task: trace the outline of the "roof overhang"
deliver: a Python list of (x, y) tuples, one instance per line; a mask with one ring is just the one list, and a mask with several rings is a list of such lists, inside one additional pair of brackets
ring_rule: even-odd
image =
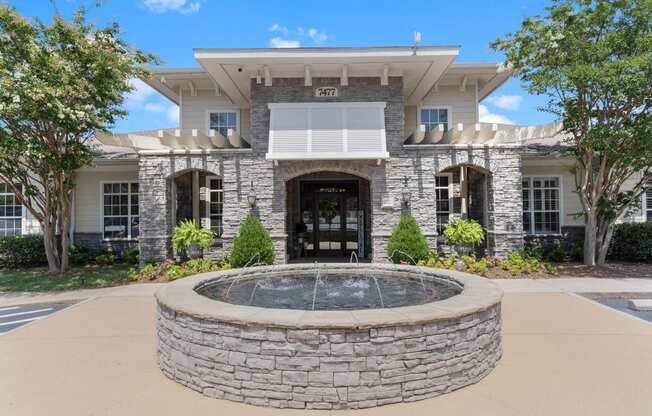
[(492, 63), (457, 63), (450, 66), (438, 84), (443, 86), (448, 85), (454, 85), (462, 87), (466, 84), (477, 84), (478, 92), (478, 101), (482, 100), (492, 93), (496, 89), (509, 79), (513, 72), (512, 70), (502, 64)]
[(407, 102), (416, 104), (425, 96), (446, 71), (459, 53), (459, 46), (431, 46), (423, 47), (329, 48), (239, 49), (195, 49), (195, 57), (200, 65), (229, 97), (233, 103), (241, 107), (249, 106), (251, 91), (251, 78), (272, 86), (273, 78), (294, 78), (333, 77), (340, 78), (342, 85), (346, 85), (348, 77), (380, 77), (385, 80), (391, 76), (403, 76), (403, 92)]
[(175, 103), (180, 105), (180, 90), (185, 89), (209, 89), (214, 88), (214, 83), (206, 72), (200, 68), (179, 68), (177, 69), (155, 69), (150, 71), (150, 76), (141, 79), (147, 84)]

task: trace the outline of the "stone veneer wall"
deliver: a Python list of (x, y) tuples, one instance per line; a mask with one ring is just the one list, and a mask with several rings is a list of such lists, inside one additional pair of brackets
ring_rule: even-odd
[[(252, 81), (250, 141), (253, 149), (217, 151), (205, 154), (171, 155), (141, 155), (139, 168), (140, 192), (140, 243), (142, 260), (151, 257), (161, 260), (172, 253), (169, 241), (173, 223), (170, 217), (169, 178), (190, 168), (199, 169), (222, 177), (224, 186), (224, 251), (228, 253), (240, 223), (249, 211), (246, 195), (252, 180), (258, 197), (255, 210), (275, 242), (278, 263), (285, 262), (287, 242), (286, 225), (287, 216), (286, 181), (301, 175), (321, 171), (344, 172), (362, 177), (370, 182), (371, 214), (371, 247), (374, 261), (387, 261), (386, 244), (403, 211), (400, 200), (404, 185), (403, 178), (407, 177), (412, 200), (408, 210), (417, 220), (431, 247), (437, 246), (434, 182), (435, 175), (447, 168), (464, 164), (480, 167), (490, 173), (487, 205), (489, 221), (488, 252), (492, 255), (503, 255), (523, 245), (522, 224), (521, 161), (520, 148), (516, 146), (454, 147), (445, 145), (404, 148), (404, 103), (401, 77), (390, 77), (388, 86), (380, 86), (380, 79), (351, 77), (348, 86), (339, 86), (339, 78), (313, 78), (313, 86), (305, 87), (302, 78), (274, 78), (272, 87)], [(389, 159), (379, 165), (374, 161), (282, 161), (276, 166), (265, 158), (268, 146), (270, 112), (266, 104), (274, 102), (311, 102), (315, 101), (334, 102), (359, 101), (386, 101), (385, 124)], [(332, 98), (314, 98), (314, 88), (321, 86), (338, 86), (340, 96)], [(381, 204), (382, 195), (389, 195), (390, 204)]]
[(383, 327), (364, 329), (289, 329), (238, 325), (201, 319), (177, 312), (160, 305), (157, 324), (159, 363), (166, 376), (207, 396), (258, 405), (283, 408), (314, 409), (364, 408), (393, 403), (415, 401), (443, 394), (478, 381), (492, 369), (501, 356), (500, 337), (501, 319), (499, 303), (487, 309), (460, 318), (417, 325)]

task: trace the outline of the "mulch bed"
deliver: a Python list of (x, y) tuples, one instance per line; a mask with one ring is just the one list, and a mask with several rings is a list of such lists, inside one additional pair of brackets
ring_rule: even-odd
[(652, 263), (646, 263), (611, 262), (604, 266), (588, 267), (581, 263), (573, 262), (566, 262), (562, 263), (553, 263), (557, 268), (559, 273), (556, 275), (548, 274), (542, 271), (535, 273), (515, 275), (498, 267), (491, 268), (485, 277), (492, 279), (517, 279), (521, 278), (532, 279), (577, 278), (652, 278)]

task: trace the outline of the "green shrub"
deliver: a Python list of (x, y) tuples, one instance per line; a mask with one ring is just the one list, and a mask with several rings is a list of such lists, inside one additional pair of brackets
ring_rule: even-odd
[(250, 213), (241, 225), (238, 233), (233, 242), (233, 246), (232, 251), (229, 257), (229, 263), (234, 267), (242, 267), (251, 261), (266, 264), (272, 264), (275, 257), (274, 245), (269, 233), (254, 214)]
[(183, 220), (179, 224), (174, 230), (172, 238), (172, 242), (175, 250), (180, 251), (186, 250), (194, 246), (204, 250), (209, 248), (213, 243), (214, 234), (211, 230), (201, 227), (193, 220)]
[(220, 270), (220, 266), (208, 259), (193, 259), (188, 261), (183, 265), (187, 270), (191, 274), (195, 274), (206, 273)]
[(122, 254), (122, 258), (125, 263), (130, 265), (134, 265), (138, 264), (139, 258), (139, 252), (138, 248), (128, 248), (130, 249), (125, 249)]
[(30, 267), (42, 265), (47, 263), (43, 239), (42, 235), (25, 235), (23, 236), (9, 236), (0, 238), (0, 266), (6, 268), (11, 268)]
[(583, 261), (584, 255), (583, 248), (584, 250), (583, 243), (584, 242), (577, 242), (570, 248), (569, 252), (569, 256), (570, 260), (581, 262)]
[(547, 261), (556, 262), (562, 262), (566, 260), (568, 256), (567, 252), (561, 244), (555, 244), (551, 246), (544, 249), (542, 259)]
[(103, 251), (105, 252), (101, 252), (96, 255), (95, 260), (98, 265), (111, 265), (115, 264), (117, 257), (115, 253), (107, 251)]
[(151, 257), (147, 257), (143, 262), (145, 267), (146, 266), (148, 265), (151, 266), (157, 265), (157, 263), (158, 263), (155, 257), (149, 256)]
[(447, 244), (454, 247), (459, 254), (471, 251), (472, 247), (480, 243), (484, 240), (484, 231), (481, 225), (473, 219), (454, 219), (446, 225), (444, 232), (444, 236)]
[(533, 273), (541, 270), (541, 262), (536, 258), (527, 256), (523, 250), (519, 250), (510, 253), (505, 260), (500, 262), (500, 267), (504, 270), (509, 271), (513, 275), (517, 275), (521, 273), (526, 274)]
[(409, 215), (402, 215), (399, 222), (394, 228), (391, 236), (388, 242), (387, 249), (387, 253), (391, 261), (395, 263), (406, 262), (412, 263), (412, 258), (416, 263), (420, 260), (424, 260), (428, 258), (428, 248), (426, 240), (414, 218)]
[(90, 253), (87, 247), (81, 244), (74, 244), (70, 246), (68, 251), (69, 255), (69, 260), (70, 264), (75, 265), (84, 265), (88, 263), (90, 259)]
[(609, 259), (643, 262), (648, 262), (652, 261), (652, 222), (644, 223), (625, 223), (616, 225), (614, 231), (608, 254)]

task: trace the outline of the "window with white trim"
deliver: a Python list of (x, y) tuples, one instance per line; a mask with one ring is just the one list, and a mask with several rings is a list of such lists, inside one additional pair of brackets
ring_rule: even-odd
[(441, 235), (449, 221), (452, 208), (451, 199), (451, 193), (450, 189), (452, 181), (452, 175), (448, 174), (443, 175), (437, 175), (435, 178), (435, 188), (436, 210), (436, 221), (438, 233)]
[(18, 201), (12, 189), (5, 183), (0, 183), (0, 236), (14, 236), (22, 234), (22, 223), (23, 207)]
[(524, 177), (522, 182), (523, 204), (523, 229), (526, 234), (560, 234), (560, 179), (557, 177)]
[(644, 195), (646, 199), (646, 219), (648, 222), (652, 222), (652, 181), (648, 182), (648, 186)]
[(227, 137), (229, 128), (235, 132), (237, 129), (237, 113), (234, 111), (211, 111), (209, 114), (209, 129), (213, 130), (217, 130), (222, 136)]
[(221, 237), (223, 232), (223, 192), (222, 179), (213, 177), (207, 177), (207, 196), (209, 228), (214, 232), (216, 237)]
[(448, 131), (449, 127), (449, 118), (448, 109), (444, 108), (435, 108), (430, 107), (426, 108), (420, 108), (420, 115), (419, 124), (424, 125), (425, 127), (425, 133), (428, 134), (432, 130), (436, 130), (439, 124), (443, 125), (444, 131)]
[(139, 187), (138, 183), (132, 182), (114, 182), (110, 183), (104, 183), (102, 187), (103, 193), (103, 238), (108, 239), (130, 239), (137, 238), (139, 234), (139, 214), (138, 197)]

